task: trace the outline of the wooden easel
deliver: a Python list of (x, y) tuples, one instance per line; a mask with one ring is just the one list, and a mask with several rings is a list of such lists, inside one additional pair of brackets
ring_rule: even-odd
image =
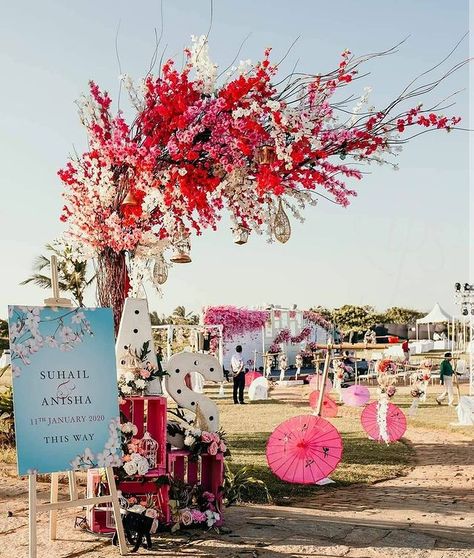
[[(49, 511), (50, 515), (49, 537), (51, 541), (57, 539), (57, 510), (62, 509), (89, 506), (105, 503), (111, 503), (118, 537), (120, 555), (124, 555), (127, 551), (126, 542), (121, 517), (120, 506), (112, 467), (105, 468), (110, 494), (106, 496), (78, 499), (76, 481), (74, 471), (68, 471), (70, 500), (58, 502), (58, 490), (59, 472), (51, 472), (50, 503), (42, 504), (37, 504), (37, 497), (36, 474), (29, 474), (29, 558), (37, 558), (37, 514)], [(57, 258), (53, 254), (51, 261), (52, 298), (45, 299), (44, 306), (65, 307), (72, 306), (71, 300), (59, 297), (58, 275), (57, 268)]]

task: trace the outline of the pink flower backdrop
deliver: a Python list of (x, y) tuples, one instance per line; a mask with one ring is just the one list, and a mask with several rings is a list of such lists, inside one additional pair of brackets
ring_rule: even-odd
[(406, 102), (430, 91), (440, 80), (428, 80), (426, 85), (412, 84), (384, 108), (368, 107), (369, 89), (364, 90), (358, 99), (345, 90), (359, 77), (360, 67), (370, 59), (385, 53), (356, 57), (347, 50), (343, 52), (335, 70), (322, 74), (304, 74), (278, 75), (279, 66), (270, 59), (271, 49), (266, 50), (261, 61), (240, 63), (231, 76), (224, 78), (209, 56), (207, 38), (194, 36), (191, 48), (185, 50), (184, 68), (177, 69), (172, 59), (163, 64), (158, 75), (149, 75), (135, 84), (128, 76), (121, 76), (135, 111), (128, 123), (121, 111), (113, 113), (111, 97), (95, 83), (90, 82), (89, 93), (79, 101), (80, 117), (87, 134), (88, 150), (71, 158), (58, 174), (64, 186), (64, 205), (62, 218), (67, 224), (67, 235), (98, 259), (99, 303), (113, 306), (118, 321), (128, 286), (127, 274), (137, 277), (131, 268), (160, 257), (166, 249), (176, 246), (192, 232), (200, 234), (203, 228), (216, 228), (223, 211), (227, 211), (234, 226), (260, 233), (266, 231), (271, 239), (275, 236), (274, 221), (280, 208), (302, 220), (301, 210), (315, 203), (320, 194), (346, 207), (356, 193), (352, 184), (362, 179), (361, 165), (376, 162), (394, 165), (394, 157), (416, 128), (449, 130), (458, 124), (459, 118), (440, 114), (419, 103), (406, 107)]
[(269, 318), (269, 312), (265, 310), (253, 310), (226, 305), (218, 306), (204, 308), (203, 319), (204, 324), (213, 325), (223, 325), (223, 339), (225, 342), (233, 340), (236, 337), (249, 332), (259, 332)]

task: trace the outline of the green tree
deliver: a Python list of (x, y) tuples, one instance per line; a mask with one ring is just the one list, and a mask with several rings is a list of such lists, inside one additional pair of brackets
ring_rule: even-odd
[(332, 315), (337, 327), (343, 334), (347, 335), (351, 338), (353, 333), (362, 332), (375, 325), (376, 321), (376, 316), (374, 308), (370, 306), (363, 306), (345, 305), (336, 309), (335, 309)]
[(392, 307), (387, 309), (383, 315), (382, 314), (384, 323), (402, 324), (407, 325), (412, 324), (418, 319), (424, 316), (426, 313), (412, 309), (400, 307)]
[[(63, 293), (67, 293), (73, 297), (78, 306), (84, 306), (84, 295), (86, 288), (95, 280), (95, 275), (88, 279), (87, 261), (77, 259), (71, 247), (67, 246), (62, 250), (51, 245), (50, 243), (45, 246), (48, 251), (57, 256), (58, 266), (58, 276), (59, 288)], [(33, 274), (21, 283), (21, 285), (32, 283), (42, 288), (51, 290), (50, 258), (41, 255), (35, 259), (33, 266)]]
[(318, 314), (328, 321), (332, 323), (333, 317), (333, 310), (330, 309), (322, 306), (315, 306), (317, 307), (310, 308), (310, 310)]
[(8, 349), (9, 345), (9, 340), (8, 323), (6, 320), (0, 319), (0, 354), (4, 351), (2, 350)]
[(164, 316), (160, 317), (157, 311), (153, 311), (151, 312), (150, 313), (150, 318), (151, 324), (152, 326), (163, 325), (166, 321), (166, 320)]

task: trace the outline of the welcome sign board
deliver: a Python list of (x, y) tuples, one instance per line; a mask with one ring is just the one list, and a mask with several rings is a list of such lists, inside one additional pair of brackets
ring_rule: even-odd
[(86, 469), (92, 467), (121, 466), (121, 443), (112, 310), (105, 308), (62, 308), (9, 306), (9, 326), (18, 470), (20, 475)]

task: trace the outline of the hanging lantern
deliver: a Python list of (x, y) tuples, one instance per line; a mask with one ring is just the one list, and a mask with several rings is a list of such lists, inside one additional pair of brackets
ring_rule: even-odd
[(173, 243), (174, 252), (170, 259), (171, 262), (176, 263), (182, 264), (186, 263), (190, 263), (192, 260), (190, 256), (191, 247), (190, 236), (183, 227), (180, 228)]
[(278, 209), (272, 224), (272, 231), (275, 237), (278, 241), (282, 243), (286, 243), (289, 239), (291, 235), (291, 225), (288, 217), (283, 208), (281, 200), (279, 201)]
[(136, 356), (132, 352), (128, 346), (125, 350), (125, 352), (120, 355), (117, 362), (117, 369), (120, 374), (125, 374), (128, 372), (133, 371), (140, 367), (140, 362)]
[(259, 164), (270, 164), (274, 162), (275, 158), (275, 152), (273, 147), (269, 145), (265, 145), (257, 149), (256, 155), (256, 159)]
[(129, 190), (126, 196), (122, 202), (121, 204), (121, 208), (137, 206), (139, 203), (137, 199), (131, 190)]
[(158, 442), (152, 438), (148, 432), (145, 432), (143, 437), (139, 444), (139, 452), (142, 456), (146, 458), (149, 464), (149, 469), (155, 469), (157, 466), (157, 457), (159, 446)]
[(232, 229), (233, 235), (233, 239), (235, 244), (242, 245), (247, 243), (249, 237), (250, 231), (249, 229), (241, 225), (239, 225)]
[(152, 278), (154, 285), (163, 285), (167, 281), (168, 277), (168, 267), (162, 255), (161, 257), (156, 258), (153, 268)]

